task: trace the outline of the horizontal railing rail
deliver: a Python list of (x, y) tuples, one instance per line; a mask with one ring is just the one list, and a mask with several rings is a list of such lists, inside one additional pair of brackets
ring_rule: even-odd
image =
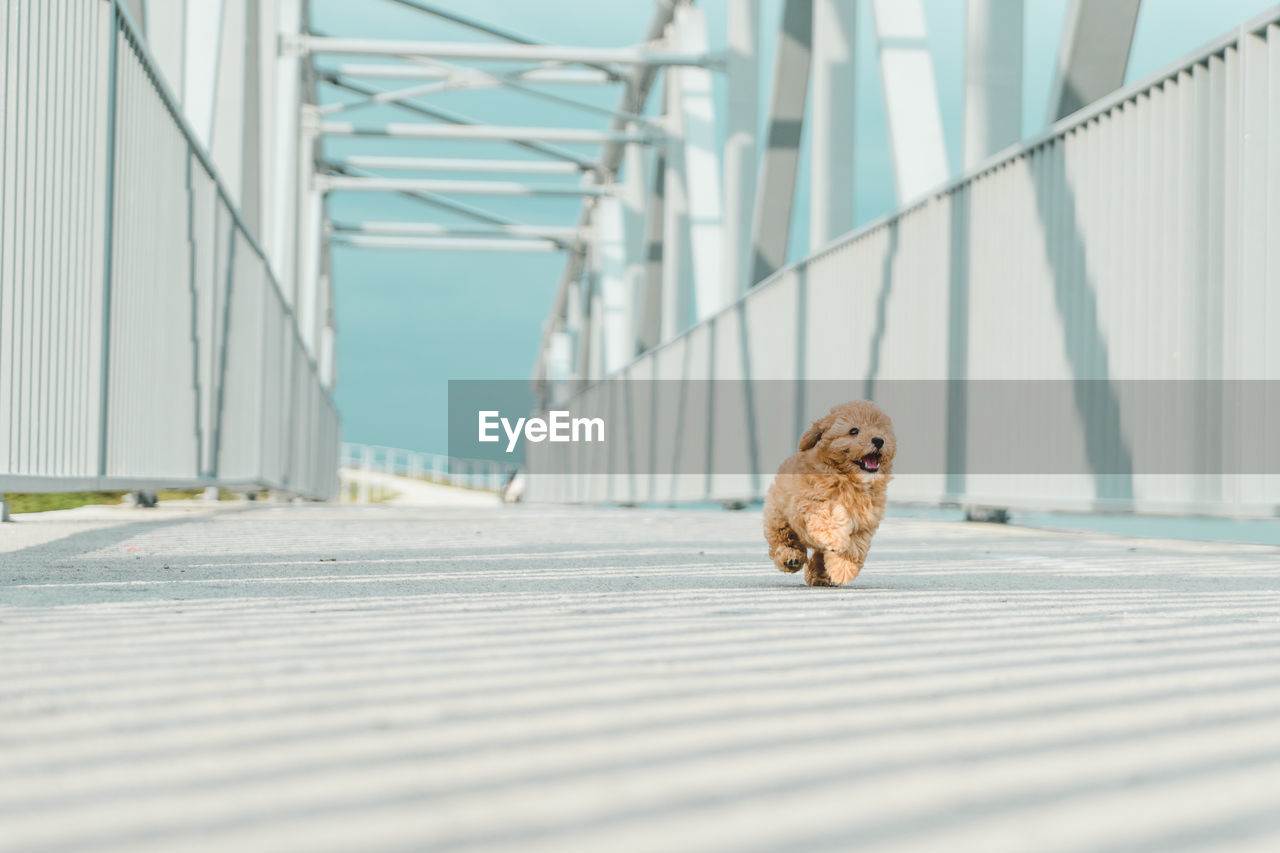
[(4, 51), (4, 143), (0, 162), (0, 492), (211, 485), (272, 488), (315, 499), (336, 495), (339, 415), (303, 340), (284, 289), (203, 145), (197, 139), (126, 8), (117, 0), (50, 0), (46, 3), (18, 4), (0, 23)]
[[(1146, 80), (1095, 104), (899, 211), (851, 233), (757, 285), (736, 303), (638, 358), (608, 381), (587, 387), (557, 408), (610, 411), (606, 396), (624, 380), (856, 380), (862, 395), (875, 397), (877, 384), (899, 380), (1280, 380), (1280, 88), (1280, 11), (1276, 9)], [(777, 404), (745, 393), (732, 421), (695, 420), (677, 408), (617, 407), (607, 465), (597, 445), (529, 446), (527, 499), (557, 501), (741, 501), (762, 498), (780, 459), (754, 441), (716, 442), (715, 429), (749, 430), (765, 417), (755, 406)], [(1071, 510), (1178, 512), (1272, 516), (1280, 512), (1280, 475), (1275, 460), (1235, 460), (1219, 474), (1170, 474), (1127, 469), (1112, 458), (1107, 473), (988, 474), (967, 464), (975, 419), (958, 398), (935, 423), (931, 455), (947, 458), (946, 471), (900, 476), (889, 493), (900, 500)], [(1156, 411), (1103, 395), (1078, 401), (1078, 410), (1043, 440), (1123, 455)], [(680, 463), (645, 472), (628, 463), (652, 453), (685, 453)], [(1230, 456), (1233, 435), (1205, 435), (1205, 451)], [(750, 448), (743, 458), (720, 459), (721, 444)], [(823, 414), (797, 405), (797, 424)]]
[(509, 482), (520, 470), (518, 466), (488, 460), (455, 458), (444, 454), (414, 451), (375, 445), (345, 443), (341, 444), (340, 463), (343, 468), (374, 472), (460, 487), (501, 493)]

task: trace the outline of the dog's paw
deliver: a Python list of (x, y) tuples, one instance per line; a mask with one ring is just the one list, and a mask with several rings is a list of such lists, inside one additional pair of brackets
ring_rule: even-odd
[(791, 548), (783, 547), (777, 549), (773, 555), (773, 560), (781, 571), (789, 573), (794, 573), (798, 571), (805, 565), (807, 558), (807, 553)]
[(813, 556), (808, 562), (805, 572), (805, 583), (812, 587), (822, 586), (826, 587), (839, 585), (833, 582), (826, 569), (824, 555), (822, 551), (816, 551)]
[(832, 586), (842, 586), (854, 580), (863, 568), (861, 562), (846, 555), (833, 553), (825, 555), (824, 564), (824, 573)]
[(833, 587), (841, 585), (831, 580), (825, 573), (815, 572), (811, 569), (806, 571), (805, 577), (805, 581), (808, 586), (815, 587)]

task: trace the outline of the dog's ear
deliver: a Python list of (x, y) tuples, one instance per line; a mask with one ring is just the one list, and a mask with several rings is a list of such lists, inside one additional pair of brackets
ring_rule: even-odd
[(811, 425), (801, 438), (798, 447), (799, 451), (806, 451), (816, 446), (827, 429), (831, 427), (835, 419), (833, 414), (828, 414)]

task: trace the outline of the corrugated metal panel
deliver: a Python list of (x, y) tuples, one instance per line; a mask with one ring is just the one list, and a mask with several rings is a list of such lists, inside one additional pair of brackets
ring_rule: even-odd
[(0, 149), (0, 491), (215, 484), (263, 485), (319, 498), (337, 494), (338, 417), (267, 262), (165, 87), (125, 13), (107, 0), (52, 0), (40, 4), (8, 3), (0, 16), (0, 43), (4, 44), (3, 145)]

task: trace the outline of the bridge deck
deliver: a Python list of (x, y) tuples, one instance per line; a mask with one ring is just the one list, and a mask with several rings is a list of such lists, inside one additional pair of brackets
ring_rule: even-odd
[(1215, 846), (1228, 842), (1274, 850), (1280, 826), (1280, 561), (1274, 548), (1169, 542), (906, 520), (887, 521), (864, 574), (852, 589), (810, 589), (766, 564), (756, 513), (581, 509), (283, 506), (153, 511), (88, 510), (26, 518), (0, 531), (0, 720), (0, 847), (26, 851), (89, 846), (170, 850), (179, 845), (310, 850), (464, 844), (561, 849), (755, 849), (781, 846), (998, 850)]

